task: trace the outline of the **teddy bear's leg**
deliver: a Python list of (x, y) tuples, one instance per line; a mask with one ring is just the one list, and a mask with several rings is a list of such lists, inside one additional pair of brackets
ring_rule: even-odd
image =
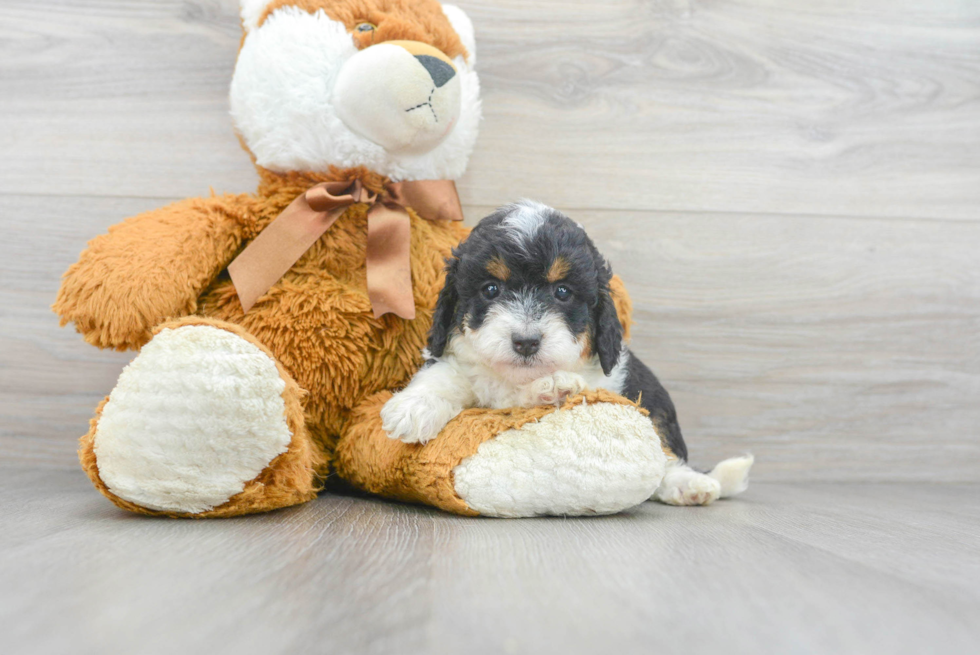
[(152, 339), (123, 371), (115, 388), (101, 405), (79, 447), (80, 462), (98, 489), (119, 506), (140, 513), (198, 517), (229, 516), (268, 510), (304, 502), (316, 496), (317, 487), (314, 472), (324, 458), (313, 445), (304, 421), (302, 402), (304, 392), (263, 345), (238, 326), (219, 321), (190, 317), (159, 326)]
[(407, 444), (388, 438), (381, 428), (380, 409), (392, 394), (385, 392), (368, 398), (355, 411), (348, 428), (337, 447), (337, 473), (360, 488), (389, 498), (429, 504), (458, 514), (507, 517), (612, 514), (644, 502), (656, 491), (665, 473), (666, 457), (650, 419), (628, 401), (603, 390), (571, 398), (560, 409), (553, 406), (508, 410), (467, 410), (452, 420), (436, 438), (424, 445)]

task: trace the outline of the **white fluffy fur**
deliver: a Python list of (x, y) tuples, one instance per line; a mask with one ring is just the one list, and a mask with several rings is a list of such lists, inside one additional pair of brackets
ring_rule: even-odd
[(240, 12), (243, 25), (246, 31), (254, 30), (263, 12), (272, 0), (240, 0)]
[(754, 463), (754, 456), (748, 455), (727, 459), (717, 464), (708, 475), (719, 482), (721, 488), (720, 497), (725, 498), (736, 495), (746, 490), (748, 486), (750, 469)]
[(550, 208), (535, 201), (524, 199), (511, 206), (511, 210), (500, 224), (511, 231), (510, 237), (520, 246), (524, 247), (526, 243), (532, 241), (540, 228), (545, 223), (546, 213)]
[(455, 490), (467, 504), (484, 516), (525, 517), (544, 515), (583, 515), (616, 513), (645, 501), (658, 486), (664, 474), (665, 460), (658, 437), (650, 420), (631, 406), (602, 403), (593, 405), (579, 405), (566, 411), (556, 411), (517, 430), (506, 431), (481, 445), (476, 454), (462, 461), (453, 471)]
[[(539, 315), (536, 309), (533, 294), (524, 293), (514, 299), (492, 305), (478, 331), (464, 325), (463, 335), (454, 336), (448, 348), (449, 355), (465, 364), (489, 366), (497, 375), (517, 384), (524, 384), (556, 370), (567, 370), (576, 371), (582, 367), (581, 357), (584, 345), (572, 335), (562, 317), (556, 313), (548, 312)], [(529, 335), (540, 335), (541, 341), (533, 366), (522, 365), (521, 357), (513, 350), (512, 338), (514, 334)], [(480, 398), (481, 402), (491, 400)]]
[[(275, 171), (324, 171), (331, 165), (342, 167), (364, 166), (394, 180), (454, 179), (463, 174), (475, 142), (480, 115), (479, 80), (471, 66), (460, 56), (455, 59), (459, 89), (459, 116), (452, 130), (436, 145), (424, 152), (392, 152), (351, 130), (339, 117), (333, 101), (334, 86), (343, 66), (359, 52), (345, 26), (329, 18), (321, 11), (311, 14), (290, 5), (274, 11), (261, 26), (248, 32), (239, 56), (231, 86), (230, 99), (233, 122), (259, 165)], [(245, 0), (241, 11), (246, 27), (261, 14), (260, 3)]]
[(381, 410), (382, 427), (391, 438), (396, 438), (408, 443), (425, 443), (435, 437), (449, 421), (465, 408), (474, 405), (476, 398), (471, 385), (463, 372), (446, 362), (437, 362), (418, 371), (406, 388), (392, 397)]
[(291, 440), (282, 396), (285, 386), (273, 360), (254, 345), (226, 331), (208, 326), (188, 326), (163, 331), (147, 344), (122, 373), (103, 410), (94, 439), (94, 450), (100, 476), (114, 495), (151, 509), (197, 513), (217, 507), (239, 492), (278, 455), (286, 451)]

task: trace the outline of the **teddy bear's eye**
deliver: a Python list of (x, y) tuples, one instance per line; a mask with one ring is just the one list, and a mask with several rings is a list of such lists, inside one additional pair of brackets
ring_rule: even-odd
[(376, 29), (376, 25), (366, 22), (364, 22), (359, 24), (355, 27), (355, 31), (361, 33), (365, 33), (372, 32)]

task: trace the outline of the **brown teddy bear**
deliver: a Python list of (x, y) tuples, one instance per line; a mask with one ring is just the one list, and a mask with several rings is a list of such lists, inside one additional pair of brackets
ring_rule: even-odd
[[(379, 411), (392, 389), (404, 385), (417, 369), (450, 250), (466, 233), (452, 182), (463, 173), (476, 138), (480, 104), (472, 24), (460, 9), (431, 0), (241, 0), (243, 39), (231, 87), (231, 114), (243, 145), (251, 153), (261, 179), (257, 193), (190, 199), (128, 219), (92, 241), (66, 274), (53, 309), (97, 347), (140, 350), (96, 413), (79, 449), (82, 465), (98, 489), (119, 506), (140, 513), (198, 517), (231, 516), (308, 502), (334, 473), (359, 488), (391, 498), (425, 503), (461, 514), (507, 516), (613, 513), (647, 500), (663, 478), (666, 458), (652, 422), (631, 402), (602, 390), (572, 399), (563, 406), (503, 411), (468, 410), (451, 422), (439, 437), (422, 447), (388, 439), (380, 427)], [(629, 300), (616, 281), (617, 308), (625, 327), (629, 321)]]

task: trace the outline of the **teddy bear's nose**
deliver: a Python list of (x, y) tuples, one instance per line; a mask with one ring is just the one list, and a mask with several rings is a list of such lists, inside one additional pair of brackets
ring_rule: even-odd
[(421, 54), (414, 56), (428, 72), (434, 83), (437, 88), (441, 87), (455, 76), (455, 69), (447, 63), (434, 56)]

